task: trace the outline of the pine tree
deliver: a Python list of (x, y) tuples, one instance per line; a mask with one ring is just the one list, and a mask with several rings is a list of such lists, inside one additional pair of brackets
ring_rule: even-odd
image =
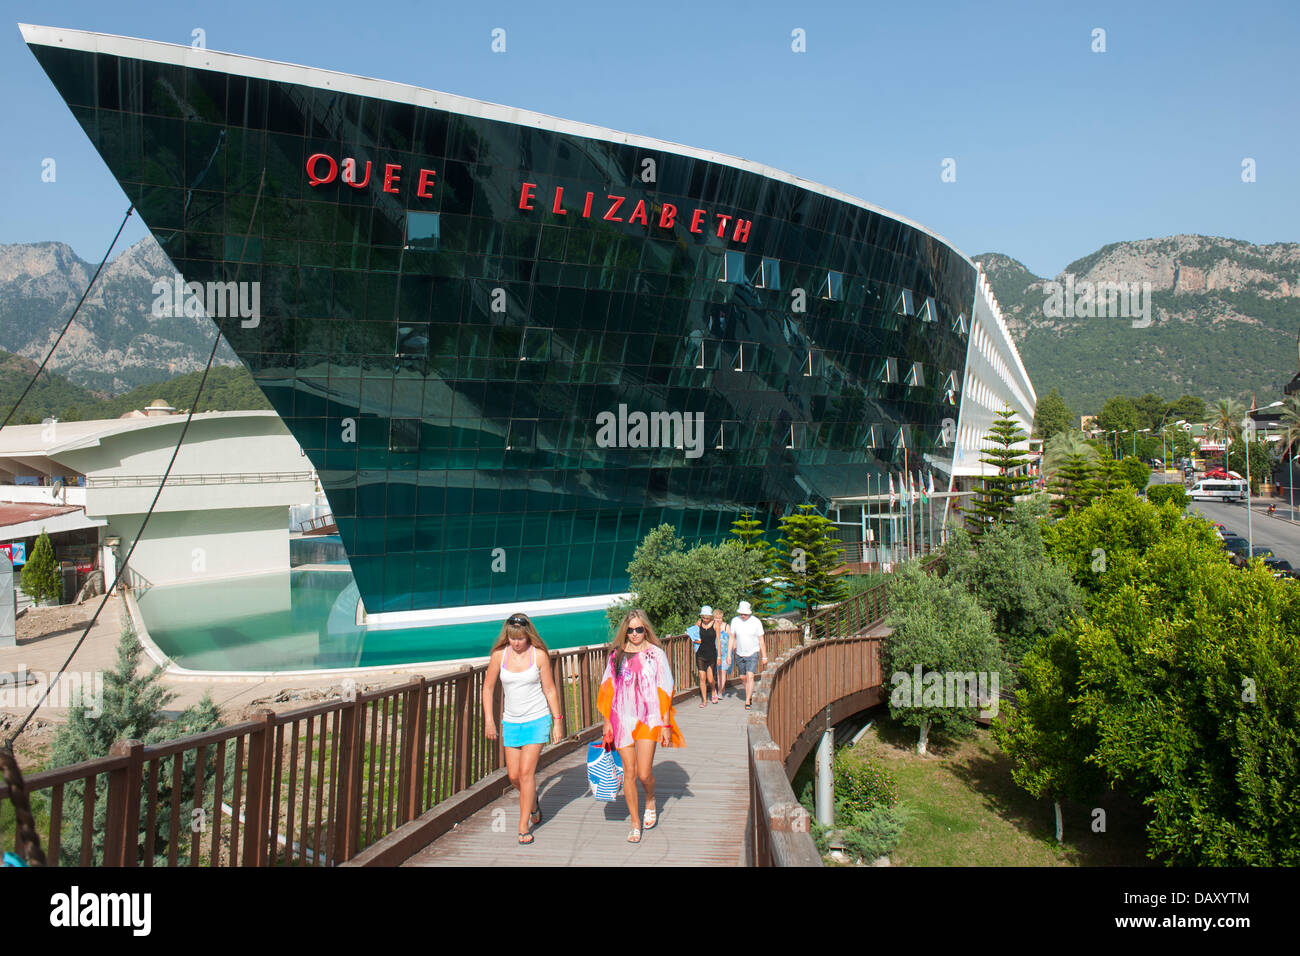
[(800, 505), (797, 513), (782, 517), (780, 528), (781, 534), (776, 547), (776, 561), (778, 573), (788, 583), (787, 594), (810, 614), (817, 605), (832, 603), (843, 599), (845, 591), (843, 581), (830, 573), (843, 564), (843, 553), (837, 539), (833, 536), (834, 524), (814, 510), (813, 505)]
[(980, 478), (980, 492), (968, 514), (974, 525), (972, 533), (979, 536), (989, 522), (1007, 520), (1016, 499), (1029, 491), (1031, 479), (1023, 473), (1029, 457), (1025, 452), (1012, 446), (1027, 440), (1027, 436), (1020, 428), (1012, 412), (1005, 407), (997, 416), (992, 424), (981, 461), (995, 469), (996, 473)]
[(732, 522), (731, 533), (746, 551), (761, 553), (763, 560), (763, 575), (751, 581), (748, 591), (749, 599), (755, 615), (761, 619), (773, 618), (780, 609), (767, 579), (774, 577), (776, 573), (774, 548), (765, 540), (762, 523), (754, 517), (752, 512), (746, 511)]
[[(110, 746), (117, 740), (138, 739), (147, 744), (159, 743), (219, 727), (219, 713), (206, 692), (200, 702), (186, 709), (173, 722), (165, 722), (160, 713), (176, 696), (161, 685), (162, 669), (155, 667), (142, 676), (136, 676), (144, 650), (129, 624), (120, 634), (115, 667), (104, 673), (101, 699), (95, 700), (85, 691), (69, 710), (67, 722), (58, 730), (52, 746), (51, 761), (57, 767), (108, 756)], [(154, 865), (166, 865), (171, 828), (174, 759), (161, 765), (163, 774), (154, 794), (141, 785), (142, 824), (152, 799), (155, 822)], [(79, 865), (84, 821), (85, 783), (78, 781), (69, 784), (64, 792), (65, 833), (60, 853), (63, 866)], [(102, 797), (94, 802), (91, 843), (91, 865), (103, 865), (107, 806)], [(189, 751), (181, 759), (180, 792), (186, 800), (194, 796), (197, 771), (195, 752)], [(210, 758), (203, 777), (204, 806), (212, 807), (217, 762)], [(223, 799), (228, 799), (234, 774), (233, 748), (228, 748), (223, 773), (225, 781)], [(184, 818), (177, 829), (182, 843), (189, 844), (190, 812), (181, 805)], [(138, 853), (141, 865), (145, 862), (142, 846)], [(128, 842), (136, 835), (127, 833)]]
[(1096, 493), (1096, 484), (1092, 478), (1092, 468), (1086, 455), (1079, 452), (1068, 456), (1058, 469), (1055, 481), (1052, 486), (1052, 491), (1059, 496), (1052, 501), (1052, 509), (1054, 517), (1060, 517), (1086, 507)]
[(51, 541), (47, 532), (43, 529), (21, 574), (21, 586), (23, 591), (29, 595), (36, 604), (51, 598), (56, 599), (60, 598), (61, 586), (60, 576)]

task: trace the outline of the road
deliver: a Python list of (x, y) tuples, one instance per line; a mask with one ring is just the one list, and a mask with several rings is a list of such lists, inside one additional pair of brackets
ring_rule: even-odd
[[(1285, 500), (1252, 498), (1252, 516), (1253, 546), (1270, 548), (1276, 556), (1290, 562), (1293, 567), (1300, 568), (1300, 502), (1297, 502), (1294, 521), (1290, 520), (1290, 508)], [(1188, 503), (1188, 513), (1202, 513), (1208, 520), (1220, 522), (1230, 531), (1245, 538), (1248, 530), (1246, 504), (1241, 502), (1199, 501)], [(1277, 506), (1276, 515), (1271, 517), (1264, 512), (1270, 502)], [(1153, 482), (1161, 480), (1153, 476)]]

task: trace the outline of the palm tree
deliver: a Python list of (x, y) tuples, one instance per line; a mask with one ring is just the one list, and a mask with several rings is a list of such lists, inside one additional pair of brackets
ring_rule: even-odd
[(1074, 429), (1068, 429), (1052, 436), (1044, 445), (1043, 465), (1045, 473), (1054, 477), (1068, 460), (1077, 455), (1082, 455), (1086, 461), (1091, 462), (1100, 456), (1096, 447), (1088, 442), (1081, 431)]
[(1209, 425), (1212, 432), (1216, 433), (1221, 440), (1240, 437), (1242, 422), (1246, 413), (1245, 406), (1240, 402), (1231, 398), (1218, 400), (1211, 411)]
[(1280, 423), (1283, 429), (1283, 460), (1286, 464), (1286, 482), (1289, 489), (1293, 485), (1294, 464), (1291, 457), (1296, 453), (1296, 444), (1300, 439), (1300, 394), (1288, 396), (1285, 400), (1280, 413)]

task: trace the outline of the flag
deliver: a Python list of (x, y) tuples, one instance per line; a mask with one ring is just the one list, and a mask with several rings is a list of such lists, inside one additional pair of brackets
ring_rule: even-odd
[(929, 500), (924, 481), (921, 477), (918, 471), (918, 483), (920, 491), (920, 499), (922, 504), (926, 504)]
[(917, 496), (913, 482), (911, 473), (909, 472), (907, 476), (908, 480), (908, 496), (909, 504), (916, 502)]
[(931, 498), (935, 492), (933, 481), (933, 475), (931, 471), (928, 476), (928, 493)]
[(892, 474), (889, 475), (890, 499), (890, 505), (891, 511), (897, 501), (897, 496), (895, 492)]

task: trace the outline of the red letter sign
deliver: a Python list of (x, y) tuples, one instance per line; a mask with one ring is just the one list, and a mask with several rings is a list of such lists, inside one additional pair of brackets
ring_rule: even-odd
[(536, 188), (536, 184), (526, 182), (522, 184), (519, 206), (520, 210), (531, 210), (535, 208), (530, 202), (534, 197), (533, 192)]
[(399, 174), (401, 170), (400, 164), (385, 164), (384, 171), (383, 191), (387, 193), (399, 193), (397, 185), (400, 181)]
[(421, 168), (417, 184), (417, 196), (426, 199), (432, 198), (432, 193), (429, 191), (432, 185), (432, 181), (437, 172), (429, 169)]
[[(309, 157), (306, 164), (306, 170), (311, 187), (332, 182), (337, 174), (337, 164), (333, 158), (326, 154), (318, 153)], [(315, 171), (315, 165), (322, 160), (328, 162), (328, 173), (324, 176), (319, 176)]]

